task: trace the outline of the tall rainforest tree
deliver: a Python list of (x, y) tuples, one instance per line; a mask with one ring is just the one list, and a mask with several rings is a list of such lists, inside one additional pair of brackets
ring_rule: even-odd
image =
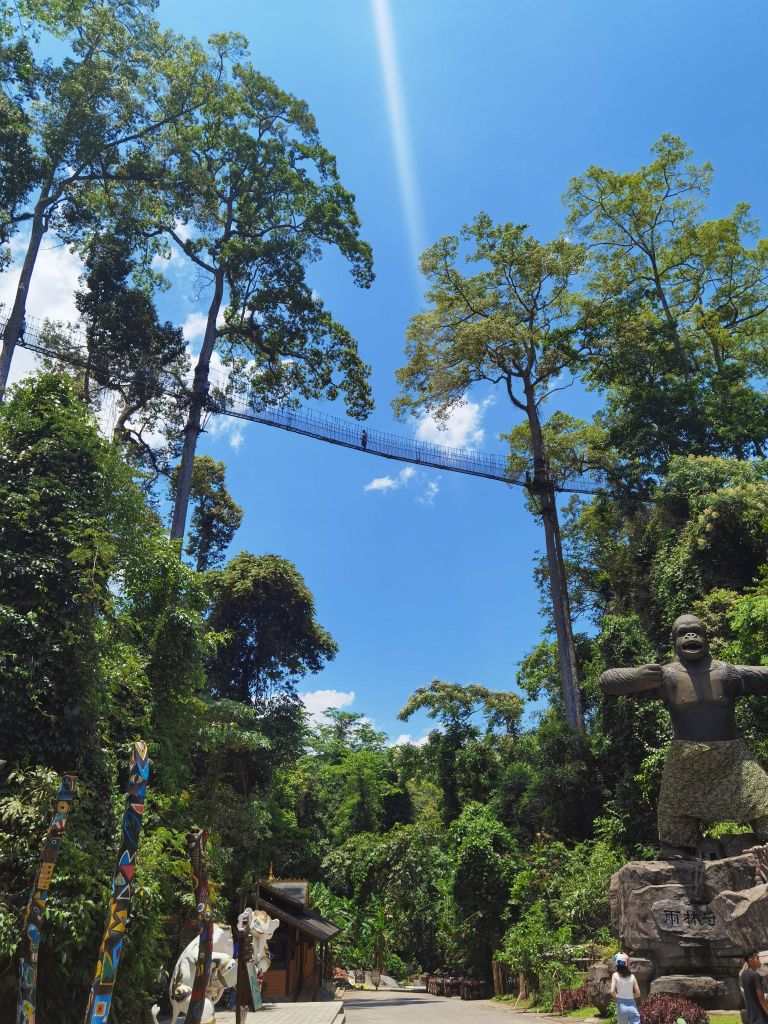
[[(193, 468), (191, 495), (193, 510), (190, 526), (190, 534), (186, 551), (195, 561), (198, 572), (218, 567), (222, 561), (226, 551), (242, 521), (243, 509), (234, 501), (227, 488), (225, 480), (226, 464), (207, 456), (195, 456)], [(178, 466), (171, 475), (171, 488), (175, 493), (178, 477)]]
[(673, 454), (718, 455), (740, 458), (765, 454), (768, 435), (768, 399), (764, 387), (768, 366), (764, 339), (768, 322), (768, 240), (761, 239), (746, 202), (738, 204), (731, 215), (715, 220), (703, 220), (702, 212), (712, 178), (712, 166), (691, 164), (691, 152), (679, 138), (666, 134), (652, 147), (652, 161), (632, 172), (617, 172), (594, 166), (572, 181), (566, 195), (570, 225), (589, 246), (589, 284), (583, 324), (592, 353), (586, 377), (608, 395), (604, 419), (613, 446), (651, 470), (662, 470)]
[(95, 236), (86, 249), (86, 271), (83, 281), (85, 287), (76, 294), (76, 305), (84, 323), (86, 352), (82, 381), (85, 400), (96, 406), (106, 394), (117, 404), (111, 437), (125, 448), (132, 462), (157, 474), (165, 465), (168, 453), (167, 447), (146, 441), (145, 434), (163, 430), (167, 435), (178, 415), (172, 396), (182, 392), (188, 363), (182, 330), (169, 322), (160, 322), (154, 303), (145, 289), (136, 286), (130, 278), (137, 265), (129, 240), (115, 236)]
[(15, 297), (8, 315), (0, 360), (0, 400), (5, 390), (14, 350), (23, 329), (29, 289), (44, 235), (50, 230), (69, 242), (86, 232), (105, 203), (104, 191), (121, 181), (146, 178), (147, 165), (140, 153), (160, 126), (179, 120), (198, 99), (193, 85), (204, 56), (197, 44), (185, 42), (171, 33), (162, 33), (152, 18), (153, 0), (125, 0), (119, 4), (106, 4), (97, 0), (83, 0), (74, 18), (68, 4), (58, 5), (69, 12), (68, 52), (59, 65), (39, 60), (25, 42), (12, 40), (6, 50), (15, 48), (22, 56), (2, 62), (3, 107), (8, 107), (9, 118), (0, 132), (0, 159), (13, 178), (6, 178), (0, 202), (0, 239), (24, 227), (30, 232)]
[(477, 739), (479, 732), (471, 719), (476, 712), (483, 711), (490, 728), (500, 728), (510, 737), (517, 733), (523, 709), (523, 701), (516, 694), (492, 691), (478, 684), (461, 685), (435, 680), (427, 687), (418, 687), (398, 714), (400, 721), (408, 721), (417, 711), (426, 710), (428, 717), (440, 721), (441, 730), (431, 734), (430, 740), (437, 748), (438, 777), (443, 798), (443, 821), (448, 825), (457, 817), (461, 810), (458, 756), (469, 740)]
[[(245, 355), (250, 362), (252, 399), (259, 401), (285, 401), (298, 396), (335, 398), (342, 392), (350, 415), (364, 417), (371, 406), (367, 367), (361, 360), (353, 337), (331, 317), (305, 277), (308, 265), (320, 258), (324, 246), (334, 247), (350, 262), (355, 283), (366, 288), (372, 280), (370, 248), (360, 238), (353, 197), (340, 183), (334, 158), (321, 144), (315, 122), (305, 103), (282, 90), (248, 63), (243, 50), (230, 66), (225, 80), (212, 83), (190, 123), (170, 125), (161, 140), (160, 157), (167, 172), (159, 198), (163, 208), (157, 216), (157, 235), (175, 244), (210, 286), (205, 332), (194, 373), (170, 536), (183, 538), (192, 483), (194, 457), (209, 387), (211, 357), (217, 348), (226, 356)], [(221, 47), (228, 39), (214, 38), (213, 47)]]
[[(68, 376), (42, 375), (18, 385), (0, 411), (0, 670), (3, 696), (0, 749), (10, 771), (0, 779), (0, 1020), (11, 1020), (15, 1004), (20, 914), (47, 822), (58, 771), (79, 773), (78, 802), (64, 839), (40, 953), (39, 1019), (67, 1024), (82, 1021), (94, 956), (102, 930), (121, 804), (119, 775), (129, 743), (141, 735), (148, 742), (153, 759), (152, 787), (142, 837), (140, 860), (141, 884), (136, 891), (121, 963), (125, 983), (116, 990), (114, 1011), (122, 1020), (142, 1020), (156, 969), (174, 953), (158, 913), (181, 913), (188, 890), (184, 837), (192, 823), (188, 809), (194, 747), (205, 721), (204, 668), (210, 642), (206, 624), (206, 577), (179, 561), (177, 552), (122, 459), (119, 447), (106, 441)], [(61, 1001), (64, 987), (72, 998)]]
[[(44, 30), (61, 39), (72, 31), (80, 18), (85, 0), (0, 0), (0, 244), (4, 248), (16, 229), (16, 217), (35, 184), (38, 169), (33, 146), (30, 138), (32, 126), (27, 107), (34, 97), (37, 69), (32, 56), (32, 47)], [(0, 271), (10, 260), (10, 252), (5, 248), (0, 253)]]
[[(206, 770), (201, 781), (198, 803), (202, 819), (211, 823), (233, 849), (227, 873), (227, 891), (239, 900), (243, 885), (255, 881), (265, 865), (262, 859), (263, 842), (285, 829), (282, 812), (276, 804), (275, 775), (300, 755), (305, 735), (305, 710), (296, 692), (296, 683), (303, 674), (319, 671), (338, 651), (334, 641), (315, 619), (313, 596), (293, 564), (272, 554), (258, 557), (242, 551), (221, 570), (209, 574), (213, 601), (207, 624), (220, 636), (207, 668), (210, 725), (204, 742)], [(285, 836), (276, 865), (291, 863), (287, 850), (295, 846), (295, 837)]]
[(275, 555), (255, 556), (247, 552), (240, 552), (216, 575), (214, 605), (210, 616), (210, 627), (226, 637), (218, 647), (209, 669), (209, 684), (214, 695), (248, 704), (262, 700), (282, 688), (292, 691), (297, 679), (306, 673), (319, 671), (325, 662), (335, 658), (337, 646), (331, 636), (316, 620), (314, 599), (301, 575), (292, 563)]
[[(523, 414), (528, 429), (532, 470), (529, 486), (535, 509), (544, 525), (552, 614), (557, 638), (565, 710), (569, 724), (583, 733), (584, 725), (552, 467), (544, 427), (543, 403), (561, 386), (561, 376), (578, 369), (583, 353), (574, 310), (573, 278), (583, 269), (584, 248), (562, 239), (543, 244), (526, 233), (525, 225), (495, 224), (482, 213), (457, 236), (446, 236), (422, 256), (422, 269), (430, 284), (426, 296), (431, 308), (413, 317), (408, 330), (407, 364), (397, 372), (403, 390), (394, 407), (400, 415), (426, 410), (444, 420), (476, 383), (500, 384), (514, 408)], [(464, 269), (465, 263), (482, 265), (474, 275)]]

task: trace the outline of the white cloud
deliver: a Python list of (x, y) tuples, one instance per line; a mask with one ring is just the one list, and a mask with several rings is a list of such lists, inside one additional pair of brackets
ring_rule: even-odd
[(182, 326), (182, 329), (185, 340), (189, 343), (202, 339), (204, 335), (207, 323), (207, 315), (197, 312), (193, 312), (187, 316)]
[(407, 745), (411, 745), (419, 747), (423, 746), (429, 741), (429, 732), (418, 739), (414, 739), (411, 734), (400, 734), (395, 740), (390, 743), (390, 746), (394, 747)]
[(388, 491), (398, 489), (405, 485), (416, 475), (416, 471), (413, 467), (407, 466), (394, 477), (387, 476), (374, 479), (364, 486), (364, 491)]
[[(68, 322), (77, 320), (78, 316), (74, 301), (74, 294), (79, 286), (79, 277), (83, 268), (81, 261), (66, 246), (44, 241), (38, 256), (29, 291), (27, 303), (27, 314), (28, 318), (59, 320)], [(0, 278), (0, 305), (4, 305), (6, 316), (14, 300), (18, 283), (18, 277), (28, 241), (26, 236), (17, 236), (12, 243), (13, 264)], [(14, 383), (33, 372), (37, 364), (37, 356), (19, 347), (14, 354), (9, 383)]]
[(185, 242), (191, 238), (192, 234), (192, 230), (189, 225), (178, 220), (174, 225), (174, 229), (176, 233), (183, 242)]
[(440, 488), (439, 485), (439, 477), (434, 480), (428, 482), (423, 493), (416, 498), (416, 501), (421, 504), (432, 506)]
[(353, 703), (356, 695), (354, 691), (341, 691), (333, 689), (321, 689), (300, 695), (303, 702), (310, 716), (311, 723), (315, 726), (327, 724), (329, 720), (324, 712), (330, 708), (344, 708)]
[(388, 476), (385, 477), (375, 478), (364, 486), (364, 491), (385, 491), (398, 488), (397, 482), (392, 478)]
[[(188, 314), (182, 326), (183, 335), (188, 343), (202, 340), (204, 336), (207, 324), (208, 314), (196, 311)], [(217, 327), (221, 327), (224, 322), (224, 309), (220, 309), (216, 321)]]
[[(78, 318), (73, 295), (79, 286), (79, 277), (83, 269), (80, 259), (65, 246), (52, 243), (47, 247), (41, 247), (30, 285), (27, 303), (27, 316), (43, 319), (74, 321)], [(12, 246), (14, 265), (0, 277), (0, 303), (9, 309), (13, 302), (18, 284), (18, 275), (25, 252), (27, 241), (16, 238)]]
[(415, 433), (418, 440), (456, 448), (474, 449), (483, 442), (485, 432), (481, 425), (485, 413), (494, 401), (494, 397), (490, 396), (479, 403), (464, 399), (452, 409), (444, 422), (438, 422), (433, 415), (425, 415), (418, 422)]
[(245, 439), (245, 433), (243, 423), (235, 419), (221, 415), (215, 415), (211, 417), (206, 429), (213, 438), (226, 440), (232, 449), (238, 451)]

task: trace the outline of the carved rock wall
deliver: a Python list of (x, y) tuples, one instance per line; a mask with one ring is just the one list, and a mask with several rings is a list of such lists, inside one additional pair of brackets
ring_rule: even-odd
[[(649, 979), (651, 992), (682, 993), (709, 1009), (739, 1009), (741, 1001), (737, 978), (744, 964), (743, 953), (747, 947), (765, 948), (768, 935), (768, 846), (754, 846), (737, 854), (714, 860), (629, 862), (611, 880), (610, 894), (613, 929), (623, 947), (632, 957), (651, 964)], [(604, 998), (605, 979), (594, 972), (595, 993)]]

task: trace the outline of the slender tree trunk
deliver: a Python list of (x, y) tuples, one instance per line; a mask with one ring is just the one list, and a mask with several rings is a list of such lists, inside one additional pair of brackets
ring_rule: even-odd
[(204, 340), (195, 370), (191, 401), (186, 424), (184, 430), (184, 442), (179, 470), (170, 535), (171, 539), (183, 539), (191, 490), (193, 466), (197, 443), (201, 430), (202, 416), (208, 392), (209, 382), (210, 360), (213, 353), (218, 332), (216, 323), (223, 299), (224, 288), (223, 271), (216, 271), (214, 293), (209, 310)]
[(0, 352), (0, 402), (2, 402), (7, 385), (12, 360), (15, 348), (19, 341), (25, 316), (29, 287), (42, 240), (46, 230), (46, 213), (49, 202), (50, 184), (45, 184), (36, 205), (32, 219), (30, 240), (25, 257), (13, 305), (11, 309), (5, 329), (2, 348)]
[(583, 712), (573, 631), (573, 625), (568, 588), (568, 581), (563, 554), (559, 518), (556, 502), (556, 495), (553, 486), (552, 491), (552, 506), (554, 510), (553, 522), (556, 553), (559, 570), (559, 576), (562, 582), (562, 599), (564, 611), (564, 620), (568, 645), (570, 662), (573, 667), (573, 676), (580, 732), (584, 732)]
[(669, 305), (661, 279), (655, 256), (650, 255), (651, 266), (654, 277), (655, 288), (657, 296), (662, 305), (666, 320), (668, 334), (672, 341), (680, 362), (685, 381), (689, 381), (691, 373), (688, 359), (681, 341), (676, 321)]
[(538, 410), (531, 394), (528, 398), (527, 410), (531, 434), (534, 465), (534, 475), (529, 488), (538, 501), (545, 531), (545, 543), (553, 618), (557, 640), (561, 679), (566, 719), (571, 726), (583, 735), (585, 731), (566, 579), (554, 485), (549, 473)]

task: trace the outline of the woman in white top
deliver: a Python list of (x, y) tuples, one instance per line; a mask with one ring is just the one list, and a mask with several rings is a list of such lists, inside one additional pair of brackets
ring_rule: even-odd
[(616, 1001), (617, 1009), (617, 1024), (639, 1024), (640, 1017), (635, 1000), (641, 995), (636, 978), (630, 971), (628, 957), (621, 953), (615, 956), (616, 970), (612, 975), (611, 984), (611, 996)]

